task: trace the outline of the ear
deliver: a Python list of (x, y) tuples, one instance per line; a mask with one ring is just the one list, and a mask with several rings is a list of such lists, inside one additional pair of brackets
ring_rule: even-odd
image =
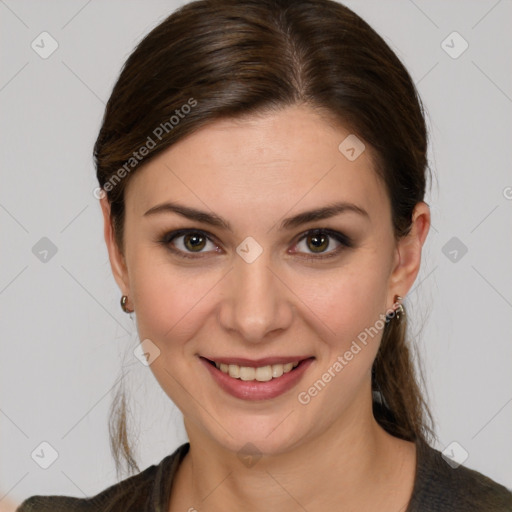
[(430, 228), (430, 210), (428, 205), (424, 202), (418, 202), (413, 211), (411, 228), (409, 234), (401, 239), (397, 244), (396, 251), (395, 265), (390, 278), (390, 290), (393, 295), (389, 299), (393, 304), (395, 295), (405, 297), (412, 286), (416, 278), (420, 268), (422, 248)]
[(112, 272), (115, 279), (123, 295), (129, 295), (130, 288), (129, 285), (128, 273), (125, 259), (114, 237), (114, 231), (112, 225), (110, 213), (110, 205), (105, 194), (100, 199), (100, 203), (102, 210), (104, 221), (104, 236), (108, 251)]

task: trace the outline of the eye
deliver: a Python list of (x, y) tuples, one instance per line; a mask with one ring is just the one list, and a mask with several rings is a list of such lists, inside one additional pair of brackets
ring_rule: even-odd
[[(319, 228), (308, 231), (301, 236), (298, 242), (291, 251), (294, 254), (305, 253), (299, 256), (307, 260), (318, 260), (338, 255), (345, 248), (352, 247), (352, 242), (349, 237), (339, 232)], [(214, 243), (214, 237), (206, 232), (200, 230), (186, 229), (179, 230), (167, 233), (158, 239), (158, 242), (180, 257), (189, 258), (202, 258), (204, 253), (215, 252), (220, 252), (219, 246)], [(327, 251), (330, 247), (331, 251)]]
[[(315, 229), (307, 232), (300, 238), (298, 243), (294, 248), (292, 252), (295, 254), (299, 252), (305, 252), (310, 255), (300, 256), (310, 260), (316, 260), (336, 256), (343, 248), (352, 246), (351, 240), (346, 236), (338, 232), (325, 229)], [(331, 248), (334, 244), (334, 249), (327, 252), (327, 249)]]
[[(218, 248), (212, 241), (211, 237), (202, 231), (196, 230), (186, 230), (185, 229), (166, 234), (159, 242), (167, 247), (173, 252), (187, 258), (194, 258), (194, 253), (202, 254), (204, 252), (209, 252), (213, 249), (216, 253)], [(207, 247), (209, 243), (211, 247)]]

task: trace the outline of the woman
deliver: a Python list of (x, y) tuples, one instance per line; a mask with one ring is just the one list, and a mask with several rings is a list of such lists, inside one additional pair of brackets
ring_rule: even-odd
[[(430, 223), (429, 207), (425, 202), (427, 136), (421, 103), (409, 74), (380, 36), (350, 9), (329, 0), (203, 0), (183, 6), (147, 35), (127, 61), (109, 100), (95, 149), (105, 237), (113, 273), (122, 293), (121, 306), (127, 314), (135, 311), (142, 357), (168, 396), (182, 411), (189, 441), (158, 463), (88, 499), (36, 495), (21, 504), (20, 512), (50, 510), (119, 511), (316, 510), (415, 511), (446, 510), (512, 510), (512, 492), (476, 471), (451, 465), (428, 444), (432, 438), (430, 414), (418, 386), (406, 339), (405, 297), (415, 281)], [(113, 445), (116, 453), (136, 469), (124, 427), (125, 410), (121, 407)]]

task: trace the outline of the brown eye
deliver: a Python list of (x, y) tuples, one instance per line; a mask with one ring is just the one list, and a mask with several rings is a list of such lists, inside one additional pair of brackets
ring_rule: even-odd
[(335, 256), (345, 249), (353, 247), (353, 244), (350, 238), (339, 232), (326, 229), (322, 229), (318, 228), (304, 233), (295, 246), (292, 252), (307, 260), (321, 260), (321, 259)]
[(183, 240), (184, 246), (189, 250), (193, 252), (197, 252), (202, 250), (206, 243), (206, 237), (205, 237), (199, 233), (193, 233), (184, 235)]
[(174, 253), (186, 258), (203, 257), (208, 253), (215, 253), (219, 252), (218, 247), (212, 240), (211, 236), (201, 231), (189, 229), (180, 230), (168, 233), (159, 238), (159, 242)]
[(322, 252), (329, 247), (329, 236), (322, 233), (318, 234), (314, 233), (316, 234), (311, 234), (306, 237), (306, 244), (309, 246), (307, 247), (313, 251), (311, 252)]

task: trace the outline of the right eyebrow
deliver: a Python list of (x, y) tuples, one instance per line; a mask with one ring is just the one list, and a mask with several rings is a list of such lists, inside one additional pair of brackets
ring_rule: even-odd
[(175, 213), (192, 220), (205, 223), (217, 227), (226, 229), (232, 231), (231, 225), (221, 217), (215, 214), (206, 212), (172, 202), (167, 202), (154, 206), (144, 213), (144, 216), (153, 215), (163, 213)]

